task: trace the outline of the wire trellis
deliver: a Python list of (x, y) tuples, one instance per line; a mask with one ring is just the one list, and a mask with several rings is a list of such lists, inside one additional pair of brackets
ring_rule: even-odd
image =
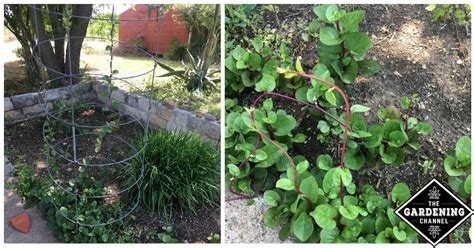
[[(114, 5), (112, 5), (111, 18), (99, 18), (73, 15), (70, 11), (70, 4), (65, 4), (64, 13), (55, 12), (33, 5), (28, 5), (33, 12), (35, 23), (39, 22), (38, 16), (43, 14), (52, 15), (65, 19), (65, 36), (52, 38), (40, 41), (38, 36), (37, 44), (32, 48), (35, 59), (45, 68), (59, 76), (43, 82), (38, 94), (40, 103), (46, 114), (46, 120), (43, 126), (43, 135), (45, 144), (47, 148), (46, 161), (49, 178), (54, 184), (52, 203), (61, 215), (76, 226), (96, 227), (108, 225), (122, 220), (128, 216), (139, 206), (140, 198), (140, 191), (144, 170), (144, 151), (146, 147), (154, 87), (155, 73), (158, 66), (158, 56), (160, 41), (160, 34), (165, 13), (163, 7), (157, 8), (157, 16), (140, 19), (120, 19), (116, 17)], [(67, 43), (67, 57), (71, 58), (71, 43), (72, 39), (90, 39), (106, 41), (109, 43), (107, 50), (110, 56), (109, 71), (107, 75), (96, 73), (72, 73), (72, 58), (68, 60), (66, 73), (54, 69), (41, 62), (41, 45), (61, 40)], [(117, 22), (140, 21), (153, 21), (158, 21), (156, 54), (153, 54), (137, 46), (128, 45), (123, 41), (113, 39)], [(153, 68), (137, 75), (117, 77), (114, 68), (114, 44), (122, 44), (133, 48), (154, 61)], [(133, 88), (137, 93), (147, 97), (148, 105), (144, 118), (128, 116), (122, 118), (120, 107), (113, 107), (112, 93), (114, 89), (114, 82), (122, 82)], [(99, 201), (106, 206), (115, 202), (121, 197), (132, 199), (128, 209), (119, 204), (120, 214), (112, 216), (106, 216), (98, 222), (89, 223), (80, 209), (81, 202), (88, 201)], [(110, 38), (79, 36), (70, 36), (71, 30), (69, 20), (75, 18), (83, 18), (91, 20), (111, 21)], [(77, 84), (103, 82), (107, 87), (108, 98), (105, 103), (99, 103), (94, 100), (84, 99), (76, 93)], [(67, 94), (63, 97), (66, 103), (62, 108), (52, 108), (48, 90), (54, 82), (68, 80)], [(108, 115), (117, 117), (119, 121), (113, 121), (95, 120), (84, 117), (91, 110), (96, 110), (104, 107), (108, 108)], [(92, 182), (103, 181), (110, 183), (99, 193), (80, 188), (79, 179), (88, 180)], [(141, 77), (152, 73), (150, 88), (147, 92), (128, 80)], [(63, 194), (67, 196), (69, 203), (74, 202), (74, 209), (69, 212), (64, 210), (64, 205), (69, 204), (59, 200), (58, 196)], [(95, 140), (100, 143), (112, 144), (106, 148), (96, 147), (92, 153), (92, 142)], [(133, 172), (132, 160), (139, 161), (139, 176)], [(136, 136), (142, 136), (143, 141), (138, 148), (134, 143)], [(106, 134), (99, 141), (97, 137), (104, 129)], [(119, 187), (122, 182), (127, 182), (124, 188)], [(38, 35), (38, 25), (34, 26)]]

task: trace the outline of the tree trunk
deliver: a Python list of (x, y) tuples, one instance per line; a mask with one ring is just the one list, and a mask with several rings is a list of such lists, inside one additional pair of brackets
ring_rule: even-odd
[[(30, 17), (32, 21), (33, 25), (33, 32), (37, 32), (36, 33), (39, 45), (37, 47), (39, 56), (43, 64), (45, 65), (50, 79), (55, 79), (63, 76), (57, 72), (62, 72), (60, 67), (56, 59), (51, 43), (49, 42), (49, 38), (45, 30), (45, 28), (43, 16), (43, 12), (32, 8), (30, 10)], [(38, 8), (42, 7), (39, 5), (34, 5)]]
[[(51, 22), (53, 33), (54, 39), (54, 50), (56, 61), (59, 66), (61, 72), (65, 72), (64, 63), (65, 65), (64, 59), (64, 55), (65, 33), (64, 24), (61, 16), (50, 12), (49, 17)], [(65, 6), (57, 4), (59, 5), (48, 5), (48, 10), (60, 13), (63, 13), (64, 7)]]
[(220, 5), (216, 4), (214, 15), (214, 18), (213, 25), (209, 32), (209, 36), (208, 41), (207, 41), (205, 46), (201, 57), (203, 62), (203, 67), (202, 65), (203, 70), (207, 71), (210, 66), (212, 62), (212, 58), (218, 41), (216, 33), (217, 26), (219, 22), (220, 18), (219, 17), (219, 6)]
[[(86, 35), (89, 19), (87, 18), (73, 18), (70, 33), (70, 43), (66, 51), (66, 57), (65, 72), (67, 73), (72, 72), (72, 74), (79, 74), (80, 62), (80, 56), (83, 40)], [(76, 16), (81, 16), (90, 17), (92, 14), (92, 4), (74, 4), (72, 14)], [(70, 69), (69, 67), (69, 63), (71, 64)], [(79, 80), (75, 80), (76, 83)]]

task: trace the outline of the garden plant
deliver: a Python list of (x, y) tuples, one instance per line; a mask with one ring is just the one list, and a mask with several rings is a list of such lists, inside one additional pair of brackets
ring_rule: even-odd
[[(319, 43), (317, 48), (318, 60), (310, 72), (306, 73), (300, 57), (294, 58), (290, 55), (284, 38), (253, 32), (253, 38), (233, 39), (232, 34), (244, 34), (243, 27), (254, 31), (248, 18), (257, 7), (253, 5), (227, 6), (226, 25), (231, 34), (226, 34), (225, 82), (226, 88), (225, 111), (226, 186), (228, 190), (236, 196), (226, 201), (245, 200), (252, 204), (252, 198), (261, 194), (268, 208), (263, 216), (266, 226), (279, 229), (279, 239), (284, 240), (293, 235), (299, 242), (346, 243), (412, 243), (420, 241), (417, 233), (393, 212), (414, 193), (405, 182), (396, 183), (387, 196), (381, 195), (370, 184), (358, 185), (356, 179), (364, 175), (358, 173), (364, 169), (400, 165), (421, 149), (424, 138), (432, 133), (432, 125), (412, 115), (417, 95), (400, 97), (400, 108), (392, 106), (380, 107), (376, 112), (376, 121), (367, 121), (371, 108), (358, 104), (351, 104), (345, 93), (358, 76), (371, 77), (381, 69), (379, 61), (366, 57), (367, 51), (373, 46), (367, 34), (359, 30), (359, 25), (365, 18), (365, 10), (346, 10), (333, 5), (321, 5), (313, 7), (314, 19), (300, 32), (304, 41), (315, 40)], [(450, 176), (463, 176), (451, 180), (457, 189), (470, 192), (470, 139), (463, 136), (456, 147), (456, 155), (447, 156), (444, 165)], [(299, 142), (304, 144), (311, 138), (316, 139), (326, 148), (311, 157), (302, 156), (295, 147)], [(308, 112), (311, 116), (315, 138), (299, 132), (298, 126)]]

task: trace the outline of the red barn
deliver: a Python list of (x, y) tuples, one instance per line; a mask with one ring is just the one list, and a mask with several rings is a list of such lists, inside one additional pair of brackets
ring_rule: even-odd
[[(147, 4), (138, 4), (128, 9), (119, 15), (119, 39), (121, 42), (119, 47), (122, 48), (133, 46), (139, 43), (141, 48), (143, 48), (152, 53), (156, 53), (157, 45), (157, 37), (160, 21), (157, 17), (158, 8)], [(169, 49), (172, 42), (175, 40), (182, 44), (187, 44), (188, 40), (188, 32), (184, 24), (183, 18), (180, 13), (173, 9), (169, 9), (166, 13), (162, 21), (160, 34), (158, 54), (165, 54), (169, 53)], [(145, 19), (142, 21), (125, 21), (131, 19)], [(127, 44), (126, 46), (123, 42)]]

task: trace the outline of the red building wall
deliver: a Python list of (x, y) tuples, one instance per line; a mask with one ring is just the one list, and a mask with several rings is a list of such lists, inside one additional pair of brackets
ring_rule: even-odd
[[(148, 6), (144, 4), (139, 4), (135, 5), (135, 9), (131, 8), (119, 15), (119, 39), (121, 42), (119, 46), (120, 48), (124, 48), (134, 46), (136, 38), (141, 36), (143, 41), (141, 46), (150, 52), (155, 53), (157, 48), (158, 28), (160, 22), (157, 17), (157, 10), (153, 9), (149, 11)], [(185, 27), (182, 16), (173, 9), (167, 11), (162, 21), (160, 35), (159, 49), (158, 54), (169, 54), (169, 48), (173, 40), (176, 40), (181, 43), (186, 44), (188, 40), (188, 32)], [(144, 19), (144, 21), (121, 21), (127, 19)]]

